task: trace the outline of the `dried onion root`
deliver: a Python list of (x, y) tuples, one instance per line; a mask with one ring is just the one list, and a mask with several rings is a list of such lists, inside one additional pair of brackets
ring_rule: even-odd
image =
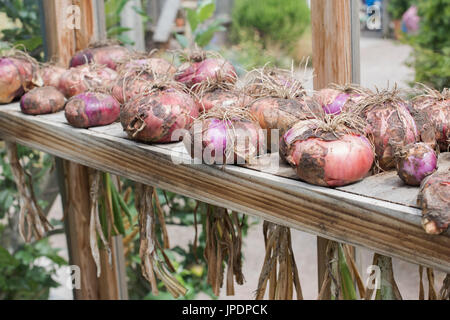
[(38, 240), (42, 238), (46, 232), (47, 232), (54, 227), (49, 223), (37, 201), (34, 194), (31, 177), (23, 168), (20, 163), (17, 150), (17, 145), (14, 143), (6, 141), (5, 143), (8, 157), (13, 175), (19, 194), (20, 211), (19, 216), (19, 233), (26, 242), (30, 242), (33, 236)]
[(450, 274), (447, 274), (445, 279), (444, 279), (442, 287), (439, 294), (441, 300), (450, 300)]
[(223, 208), (208, 206), (206, 222), (206, 245), (204, 255), (208, 266), (207, 281), (212, 287), (214, 294), (218, 296), (223, 285), (224, 273), (224, 265), (227, 264), (226, 294), (229, 296), (235, 294), (234, 289), (234, 281), (241, 285), (244, 283), (244, 277), (242, 273), (242, 256), (241, 252), (242, 242), (242, 222), (239, 221), (238, 214), (234, 212), (230, 214)]
[(292, 300), (294, 296), (294, 287), (298, 301), (303, 299), (303, 297), (297, 267), (292, 249), (290, 229), (286, 227), (281, 226), (265, 221), (264, 222), (263, 229), (266, 252), (263, 267), (259, 277), (258, 286), (256, 294), (256, 300), (263, 300), (267, 287), (267, 283), (269, 283), (269, 294), (268, 298), (271, 300)]
[[(173, 297), (177, 298), (180, 296), (185, 295), (187, 291), (172, 274), (175, 270), (169, 259), (165, 254), (156, 236), (155, 227), (156, 221), (153, 198), (154, 194), (154, 188), (149, 186), (136, 183), (136, 206), (139, 214), (140, 236), (140, 248), (139, 252), (141, 260), (142, 275), (148, 280), (151, 285), (152, 293), (157, 296), (159, 293), (156, 281), (156, 277), (160, 279), (164, 284)], [(158, 251), (160, 252), (164, 260), (161, 260)]]

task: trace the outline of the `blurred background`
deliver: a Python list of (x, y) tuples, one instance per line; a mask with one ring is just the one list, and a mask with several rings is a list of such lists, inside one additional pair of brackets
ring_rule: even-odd
[[(108, 38), (120, 40), (124, 45), (142, 51), (157, 48), (166, 52), (196, 45), (205, 49), (218, 51), (233, 63), (240, 74), (268, 63), (283, 68), (294, 68), (299, 77), (307, 77), (306, 87), (311, 90), (314, 64), (311, 40), (310, 0), (258, 0), (255, 6), (255, 0), (104, 0)], [(450, 0), (360, 0), (359, 18), (361, 35), (361, 85), (372, 88), (383, 88), (396, 82), (401, 87), (407, 87), (419, 81), (439, 90), (449, 86), (450, 78)], [(64, 285), (67, 277), (67, 251), (62, 220), (62, 208), (53, 167), (53, 157), (21, 146), (20, 155), (33, 177), (38, 197), (56, 228), (47, 238), (31, 244), (24, 244), (19, 237), (17, 229), (18, 198), (3, 146), (0, 141), (0, 299), (72, 299), (72, 291)], [(169, 254), (176, 263), (178, 275), (188, 289), (187, 299), (226, 299), (225, 293), (219, 297), (215, 297), (205, 280), (206, 266), (202, 258), (206, 238), (200, 227), (199, 247), (193, 248), (193, 211), (196, 205), (192, 199), (160, 192), (162, 206), (169, 214), (168, 225), (172, 246)], [(0, 0), (0, 49), (19, 44), (40, 61), (44, 61), (45, 56), (41, 24), (41, 1), (29, 0)], [(265, 252), (262, 231), (262, 221), (249, 217), (246, 222), (244, 242), (244, 272), (247, 282), (242, 286), (236, 286), (236, 296), (232, 299), (253, 299)], [(316, 237), (293, 230), (293, 244), (305, 299), (317, 298), (317, 274)], [(149, 285), (140, 274), (137, 234), (130, 230), (124, 240), (128, 281), (129, 297), (133, 299), (171, 299), (163, 287), (159, 297), (152, 296)], [(417, 299), (419, 288), (418, 266), (394, 259), (396, 278), (404, 299)], [(365, 250), (358, 250), (357, 256), (363, 266), (370, 264), (372, 253)], [(436, 285), (442, 283), (443, 274), (436, 273)]]

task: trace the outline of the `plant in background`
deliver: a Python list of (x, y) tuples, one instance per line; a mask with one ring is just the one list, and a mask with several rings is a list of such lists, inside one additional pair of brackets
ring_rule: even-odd
[(403, 15), (408, 9), (415, 1), (413, 0), (389, 0), (387, 3), (387, 10), (389, 14), (393, 20), (399, 20), (401, 19)]
[(183, 48), (192, 48), (196, 45), (200, 47), (206, 47), (210, 43), (213, 38), (215, 33), (221, 31), (225, 31), (224, 20), (220, 19), (215, 19), (209, 22), (207, 22), (213, 15), (216, 9), (215, 0), (202, 0), (199, 4), (196, 10), (190, 8), (186, 8), (186, 15), (192, 34), (189, 38), (180, 34), (175, 34), (176, 39)]
[(433, 87), (439, 91), (446, 87), (450, 87), (450, 39), (448, 35), (450, 28), (450, 0), (432, 0), (434, 1), (419, 0), (417, 2), (420, 19), (420, 28), (418, 36), (409, 37), (407, 41), (413, 46), (414, 50), (410, 65), (414, 67), (416, 72), (415, 81), (423, 83)]

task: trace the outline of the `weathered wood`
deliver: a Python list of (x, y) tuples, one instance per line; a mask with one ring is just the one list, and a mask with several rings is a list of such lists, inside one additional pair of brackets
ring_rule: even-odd
[(158, 42), (165, 42), (169, 39), (175, 20), (181, 1), (179, 0), (167, 0), (165, 3), (158, 20), (153, 38), (153, 41)]
[(125, 139), (117, 124), (92, 130), (76, 129), (65, 123), (55, 121), (55, 117), (29, 116), (20, 113), (18, 105), (0, 109), (0, 136), (96, 169), (126, 177), (135, 181), (154, 186), (202, 201), (260, 217), (266, 220), (335, 240), (368, 248), (389, 256), (395, 256), (411, 262), (440, 269), (446, 272), (450, 272), (450, 237), (448, 233), (440, 236), (427, 235), (421, 227), (419, 209), (397, 204), (339, 190), (314, 186), (292, 179), (237, 166), (215, 166), (184, 164), (174, 164), (173, 160), (179, 161), (190, 158), (183, 150), (180, 144), (150, 145), (135, 142)]
[(127, 46), (139, 51), (145, 51), (145, 45), (144, 28), (142, 18), (140, 14), (136, 12), (135, 8), (141, 9), (141, 0), (133, 0), (127, 2), (124, 7), (120, 15), (121, 26), (131, 29), (123, 34), (134, 42), (134, 44)]

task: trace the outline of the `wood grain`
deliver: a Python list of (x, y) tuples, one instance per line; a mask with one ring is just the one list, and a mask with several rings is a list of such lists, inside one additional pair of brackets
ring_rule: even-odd
[(123, 176), (135, 181), (154, 186), (202, 201), (260, 217), (269, 221), (331, 239), (368, 248), (384, 254), (445, 271), (450, 272), (450, 235), (432, 236), (425, 234), (420, 224), (420, 210), (414, 208), (338, 190), (314, 186), (298, 181), (242, 167), (232, 166), (227, 167), (186, 164), (174, 164), (173, 160), (179, 161), (189, 159), (188, 155), (180, 151), (179, 144), (149, 145), (134, 142), (114, 135), (119, 134), (117, 124), (111, 126), (112, 135), (106, 133), (109, 126), (94, 130), (76, 129), (64, 123), (51, 121), (39, 116), (28, 116), (20, 113), (17, 104), (15, 109), (0, 109), (0, 137), (17, 142), (96, 169)]

